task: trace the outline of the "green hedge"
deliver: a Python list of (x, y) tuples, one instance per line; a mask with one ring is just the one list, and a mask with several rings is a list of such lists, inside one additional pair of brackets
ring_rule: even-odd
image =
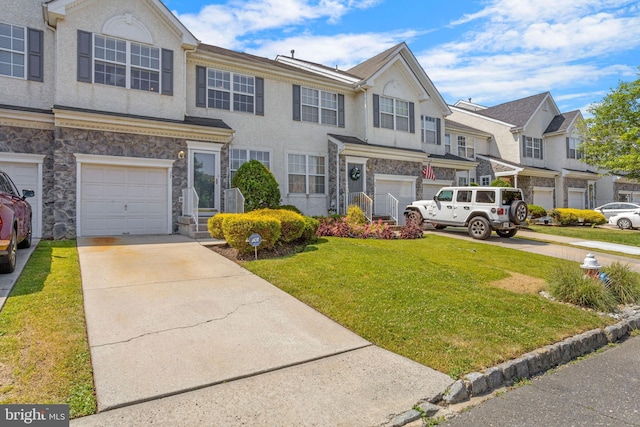
[(541, 206), (537, 205), (530, 204), (532, 205), (528, 205), (528, 209), (530, 217), (533, 219), (539, 218), (543, 217), (547, 215), (547, 211)]
[(224, 219), (237, 214), (219, 213), (210, 218), (209, 219), (207, 225), (208, 230), (212, 238), (219, 239), (224, 239), (224, 234), (222, 226)]
[(600, 213), (593, 210), (585, 209), (561, 208), (556, 208), (548, 211), (548, 215), (551, 216), (556, 223), (562, 226), (589, 225), (601, 225), (607, 223), (607, 219)]
[(249, 213), (249, 215), (268, 216), (279, 220), (281, 225), (281, 234), (280, 239), (286, 243), (292, 242), (298, 239), (302, 236), (304, 230), (305, 224), (303, 216), (293, 211), (285, 209), (271, 210), (273, 209), (260, 209)]
[(280, 221), (276, 218), (264, 215), (248, 214), (234, 214), (223, 220), (222, 225), (225, 240), (233, 248), (242, 253), (248, 253), (255, 249), (247, 241), (252, 234), (256, 233), (261, 236), (262, 242), (259, 248), (266, 249), (272, 249), (280, 237)]
[(208, 220), (208, 231), (213, 238), (224, 239), (232, 247), (243, 253), (250, 252), (254, 248), (246, 241), (251, 234), (256, 233), (262, 237), (262, 242), (258, 249), (272, 249), (278, 242), (287, 243), (294, 242), (307, 243), (315, 241), (319, 224), (319, 220), (309, 217), (303, 216), (293, 211), (286, 209), (261, 209), (243, 214), (237, 214), (223, 213), (215, 215)]

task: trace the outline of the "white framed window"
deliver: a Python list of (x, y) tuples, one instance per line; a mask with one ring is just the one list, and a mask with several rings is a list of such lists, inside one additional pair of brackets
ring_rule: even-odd
[(325, 194), (326, 170), (326, 162), (324, 156), (319, 156), (300, 154), (288, 154), (288, 193), (313, 194)]
[(25, 78), (26, 34), (26, 28), (8, 24), (0, 23), (0, 75), (21, 78)]
[(334, 93), (322, 91), (305, 87), (300, 87), (301, 109), (301, 120), (309, 122), (325, 124), (336, 126), (338, 125), (338, 95)]
[(529, 157), (534, 158), (541, 159), (543, 158), (542, 149), (542, 145), (543, 141), (541, 138), (525, 137), (525, 150), (524, 157)]
[(437, 137), (437, 129), (436, 118), (427, 116), (421, 116), (421, 142), (425, 143), (436, 144), (438, 140)]
[(475, 153), (474, 150), (473, 141), (468, 141), (465, 136), (457, 136), (457, 142), (458, 156), (465, 158), (474, 158)]
[(578, 138), (569, 137), (567, 143), (568, 144), (567, 149), (567, 157), (573, 159), (579, 159), (583, 158), (583, 154), (579, 151), (579, 146), (581, 142), (582, 141)]
[(379, 98), (380, 120), (380, 126), (383, 128), (405, 131), (409, 131), (409, 102), (391, 98), (380, 96)]
[(106, 36), (94, 35), (94, 83), (133, 89), (156, 93), (160, 93), (160, 49), (154, 47)]
[(254, 113), (255, 107), (255, 77), (251, 76), (214, 69), (207, 69), (207, 103), (209, 108), (213, 108), (243, 112)]
[(229, 153), (230, 167), (230, 180), (232, 180), (235, 173), (242, 165), (250, 160), (257, 160), (259, 161), (270, 170), (270, 152), (266, 151), (262, 151), (246, 149), (231, 149)]
[(467, 186), (468, 184), (468, 182), (467, 177), (459, 176), (458, 179), (458, 186)]
[(480, 185), (483, 186), (489, 186), (491, 182), (491, 176), (489, 175), (484, 175), (480, 177)]
[(447, 133), (445, 133), (444, 145), (445, 147), (445, 153), (451, 153), (451, 134)]

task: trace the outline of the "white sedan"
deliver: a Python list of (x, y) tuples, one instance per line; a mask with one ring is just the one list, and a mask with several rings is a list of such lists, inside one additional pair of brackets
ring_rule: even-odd
[(640, 228), (640, 209), (630, 212), (622, 213), (609, 217), (608, 224), (617, 226), (621, 229), (631, 229)]

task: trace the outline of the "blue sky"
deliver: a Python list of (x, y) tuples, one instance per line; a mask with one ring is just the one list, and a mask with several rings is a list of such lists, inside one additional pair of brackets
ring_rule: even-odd
[(472, 98), (473, 102), (490, 106), (549, 90), (562, 112), (580, 109), (585, 113), (590, 104), (597, 102), (621, 81), (637, 79), (640, 62), (640, 3), (636, 0), (449, 0), (441, 3), (431, 0), (164, 0), (165, 4), (202, 42), (273, 59), (279, 54), (288, 56), (293, 48), (298, 58), (347, 69), (402, 41), (406, 42), (446, 101), (452, 105), (459, 99)]

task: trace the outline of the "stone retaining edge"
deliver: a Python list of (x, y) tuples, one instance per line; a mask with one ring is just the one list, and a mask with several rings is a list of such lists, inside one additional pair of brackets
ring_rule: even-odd
[(451, 387), (445, 391), (444, 395), (439, 395), (429, 401), (421, 401), (412, 409), (395, 416), (388, 423), (382, 424), (386, 427), (401, 427), (424, 417), (429, 418), (435, 417), (444, 408), (437, 403), (452, 404), (464, 402), (473, 397), (485, 395), (503, 386), (511, 386), (517, 381), (530, 378), (548, 371), (558, 366), (563, 365), (612, 343), (616, 343), (627, 338), (633, 330), (640, 329), (640, 312), (613, 325), (600, 329), (591, 330), (530, 352), (517, 358), (487, 369), (483, 372), (473, 372), (468, 374), (462, 379), (455, 381)]

